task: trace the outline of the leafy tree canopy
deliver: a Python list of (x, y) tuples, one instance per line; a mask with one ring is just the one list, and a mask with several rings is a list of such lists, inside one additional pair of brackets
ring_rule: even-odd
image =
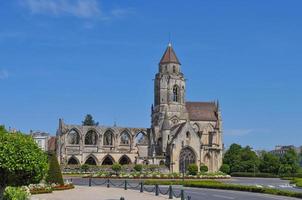
[(225, 154), (224, 156), (223, 163), (229, 165), (231, 174), (233, 172), (251, 172), (258, 171), (258, 167), (260, 163), (260, 161), (256, 154), (249, 146), (243, 147), (237, 144), (232, 144)]
[(92, 115), (91, 114), (87, 114), (85, 117), (84, 121), (82, 121), (82, 125), (85, 126), (98, 126), (99, 123), (94, 121)]
[(260, 156), (260, 162), (259, 169), (261, 172), (268, 173), (278, 174), (278, 173), (280, 166), (280, 162), (279, 157), (276, 156), (271, 153), (263, 151)]
[(288, 149), (285, 154), (280, 158), (281, 165), (279, 171), (280, 174), (292, 174), (296, 173), (299, 169), (299, 157), (297, 153), (294, 149)]
[(43, 178), (46, 173), (48, 168), (47, 157), (45, 153), (39, 148), (33, 139), (29, 136), (19, 133), (8, 133), (2, 125), (0, 128), (0, 193), (0, 200), (2, 196), (4, 188), (7, 186), (14, 186), (27, 185), (31, 183), (37, 183)]

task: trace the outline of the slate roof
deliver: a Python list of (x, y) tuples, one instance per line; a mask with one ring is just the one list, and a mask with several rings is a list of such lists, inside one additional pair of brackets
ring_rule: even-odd
[(217, 105), (214, 103), (216, 102), (186, 102), (186, 107), (189, 114), (189, 119), (193, 121), (216, 121), (218, 120), (217, 115)]
[(173, 49), (171, 44), (169, 44), (162, 57), (160, 61), (160, 64), (174, 63), (179, 64), (180, 64), (180, 63)]

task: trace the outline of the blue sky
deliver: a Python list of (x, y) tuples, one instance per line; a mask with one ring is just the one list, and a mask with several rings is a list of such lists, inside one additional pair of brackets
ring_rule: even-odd
[(219, 99), (223, 116), (224, 138), (227, 147), (234, 142), (244, 145), (250, 145), (256, 149), (270, 149), (279, 144), (288, 144), (301, 145), (302, 99), (302, 58), (302, 4), (300, 0), (284, 1), (274, 0), (260, 1), (224, 0), (192, 1), (185, 3), (181, 1), (149, 1), (133, 0), (129, 1), (81, 0), (14, 0), (1, 2), (0, 11), (0, 89), (1, 93), (0, 116), (0, 123), (28, 133), (30, 129), (47, 131), (54, 134), (58, 126), (58, 119), (63, 117), (66, 123), (79, 124), (86, 113), (91, 113), (100, 124), (113, 125), (115, 120), (119, 126), (150, 127), (150, 107), (153, 102), (153, 79), (158, 67), (158, 63), (167, 45), (170, 32), (173, 46), (182, 64), (182, 69), (187, 79), (187, 101), (209, 101)]

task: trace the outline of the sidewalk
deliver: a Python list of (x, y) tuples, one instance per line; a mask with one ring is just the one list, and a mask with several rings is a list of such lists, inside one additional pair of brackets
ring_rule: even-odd
[(48, 194), (32, 195), (31, 200), (120, 200), (120, 197), (124, 197), (127, 200), (161, 200), (168, 199), (168, 195), (155, 196), (155, 194), (146, 192), (142, 193), (136, 190), (126, 190), (119, 188), (109, 188), (96, 186), (92, 187), (82, 186), (76, 186), (75, 189), (62, 191), (55, 191), (52, 193)]

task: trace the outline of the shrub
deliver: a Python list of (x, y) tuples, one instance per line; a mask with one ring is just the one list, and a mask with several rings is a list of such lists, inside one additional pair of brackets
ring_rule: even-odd
[(208, 172), (208, 167), (205, 165), (201, 165), (200, 168), (200, 172), (205, 173), (203, 172)]
[(190, 164), (188, 167), (188, 171), (189, 175), (197, 175), (198, 171), (198, 166), (195, 164)]
[(222, 164), (221, 168), (220, 166), (220, 171), (224, 173), (229, 174), (230, 172), (230, 166), (227, 164)]
[(3, 200), (29, 200), (29, 193), (24, 189), (20, 187), (7, 187), (5, 190)]
[(136, 164), (134, 167), (134, 170), (138, 172), (141, 172), (143, 168), (144, 167), (140, 164)]
[(87, 172), (89, 169), (90, 168), (88, 164), (85, 164), (81, 165), (81, 170), (85, 172)]
[(112, 168), (113, 172), (114, 170), (116, 174), (121, 170), (122, 166), (118, 163), (114, 163), (111, 168)]
[(46, 178), (46, 182), (50, 184), (54, 183), (57, 184), (64, 185), (64, 183), (62, 175), (58, 161), (56, 156), (55, 153), (51, 152), (48, 157), (49, 161), (49, 168), (48, 173)]

